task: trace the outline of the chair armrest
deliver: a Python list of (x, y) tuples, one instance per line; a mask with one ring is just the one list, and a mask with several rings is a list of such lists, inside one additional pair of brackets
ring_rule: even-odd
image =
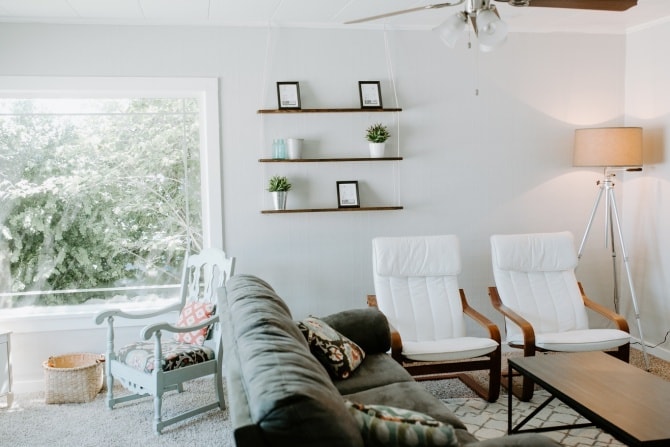
[(534, 356), (535, 352), (535, 338), (534, 331), (531, 324), (513, 310), (503, 304), (499, 295), (496, 287), (489, 287), (489, 294), (493, 307), (520, 327), (522, 331), (524, 339), (524, 356)]
[(172, 324), (166, 323), (157, 323), (149, 325), (143, 328), (140, 334), (143, 340), (148, 340), (152, 338), (154, 334), (160, 331), (165, 331), (175, 333), (182, 333), (195, 331), (211, 325), (219, 321), (219, 315), (215, 315), (195, 325), (178, 327)]
[[(391, 339), (391, 354), (394, 359), (398, 362), (402, 364), (402, 339), (400, 334), (396, 328), (389, 322), (388, 322)], [(367, 302), (368, 306), (378, 308), (377, 303), (376, 295), (367, 295)]]
[(483, 327), (488, 330), (490, 338), (496, 341), (500, 344), (501, 342), (501, 338), (500, 331), (497, 325), (496, 325), (485, 316), (470, 306), (467, 301), (465, 293), (463, 289), (459, 289), (463, 311), (463, 313), (471, 318)]
[(109, 318), (120, 317), (130, 319), (143, 319), (155, 317), (169, 312), (178, 311), (181, 307), (181, 303), (176, 303), (167, 307), (153, 311), (143, 312), (127, 312), (117, 309), (105, 310), (96, 315), (95, 319), (95, 323), (99, 325)]
[(586, 296), (583, 289), (582, 284), (578, 282), (579, 289), (586, 307), (603, 316), (612, 321), (616, 324), (618, 329), (629, 333), (629, 327), (627, 322), (625, 318), (619, 314), (608, 308), (600, 304), (593, 301)]

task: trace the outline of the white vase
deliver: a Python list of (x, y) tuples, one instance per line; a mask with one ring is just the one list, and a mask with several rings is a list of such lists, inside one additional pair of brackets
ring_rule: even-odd
[(287, 191), (272, 191), (274, 209), (277, 210), (286, 210)]
[(370, 157), (373, 158), (382, 158), (384, 157), (385, 149), (385, 142), (379, 143), (371, 143), (373, 142), (369, 143)]
[(302, 150), (303, 140), (302, 138), (287, 138), (288, 148), (288, 159), (300, 159)]

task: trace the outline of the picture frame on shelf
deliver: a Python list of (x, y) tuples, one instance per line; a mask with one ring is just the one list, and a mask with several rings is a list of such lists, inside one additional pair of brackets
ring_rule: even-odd
[(337, 188), (338, 204), (338, 208), (360, 208), (360, 202), (358, 185), (358, 181), (337, 181), (336, 184)]
[(297, 110), (301, 109), (301, 104), (299, 82), (277, 82), (278, 109), (293, 109)]
[(359, 89), (360, 105), (362, 109), (383, 109), (382, 101), (380, 81), (359, 81)]

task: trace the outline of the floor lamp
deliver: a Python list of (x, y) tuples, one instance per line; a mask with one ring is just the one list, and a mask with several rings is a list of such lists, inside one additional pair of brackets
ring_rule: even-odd
[(646, 369), (650, 369), (637, 300), (634, 288), (629, 261), (622, 233), (614, 191), (614, 179), (616, 172), (629, 171), (640, 171), (642, 164), (642, 129), (638, 127), (609, 127), (607, 128), (598, 128), (576, 129), (575, 136), (573, 158), (573, 166), (579, 166), (602, 167), (604, 178), (598, 181), (599, 190), (578, 251), (578, 259), (580, 259), (600, 202), (604, 195), (605, 206), (606, 242), (611, 247), (614, 283), (614, 299), (615, 309), (618, 313), (618, 296), (616, 258), (616, 253), (614, 241), (614, 233), (616, 229), (622, 254), (636, 320), (643, 352)]

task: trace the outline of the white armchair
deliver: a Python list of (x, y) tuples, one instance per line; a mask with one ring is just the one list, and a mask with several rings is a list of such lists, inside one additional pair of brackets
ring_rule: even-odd
[[(375, 294), (368, 297), (368, 304), (377, 306), (384, 313), (392, 327), (392, 355), (400, 363), (418, 380), (458, 378), (479, 395), (492, 403), (499, 397), (501, 361), (500, 334), (498, 327), (468, 304), (463, 289), (459, 289), (458, 279), (461, 269), (459, 241), (456, 236), (450, 235), (419, 237), (396, 237), (374, 238), (373, 243), (373, 270)], [(465, 315), (483, 327), (486, 336), (467, 336)], [(484, 386), (466, 372), (486, 369), (489, 373), (489, 387)]]
[[(534, 356), (536, 351), (551, 351), (568, 352), (612, 350), (615, 356), (625, 361), (629, 359), (630, 338), (628, 324), (624, 318), (607, 308), (590, 300), (585, 294), (575, 275), (578, 260), (572, 234), (567, 232), (526, 234), (498, 235), (491, 236), (492, 263), (496, 287), (488, 287), (493, 306), (505, 316), (506, 340), (511, 347), (523, 348), (525, 356)], [(611, 320), (617, 328), (603, 328), (593, 329), (589, 327), (587, 309), (591, 309)], [(531, 400), (534, 385), (530, 379), (524, 378), (522, 390), (514, 393), (522, 400)]]

